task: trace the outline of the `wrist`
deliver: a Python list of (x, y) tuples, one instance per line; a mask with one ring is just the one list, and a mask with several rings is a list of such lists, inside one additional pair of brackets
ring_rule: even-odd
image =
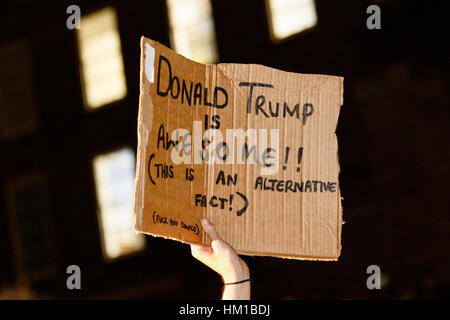
[(250, 278), (249, 270), (246, 264), (242, 261), (242, 263), (227, 274), (223, 275), (223, 279), (224, 283), (229, 283), (241, 281)]

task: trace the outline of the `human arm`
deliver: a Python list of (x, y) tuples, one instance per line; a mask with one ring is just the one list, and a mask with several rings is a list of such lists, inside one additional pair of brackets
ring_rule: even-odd
[(232, 247), (219, 236), (213, 224), (205, 218), (201, 220), (203, 228), (207, 234), (211, 241), (211, 246), (191, 244), (191, 252), (194, 257), (221, 275), (225, 284), (222, 299), (225, 300), (246, 300), (250, 299), (250, 281), (236, 284), (228, 284), (248, 279), (250, 278), (249, 269), (247, 265), (237, 254), (233, 247)]

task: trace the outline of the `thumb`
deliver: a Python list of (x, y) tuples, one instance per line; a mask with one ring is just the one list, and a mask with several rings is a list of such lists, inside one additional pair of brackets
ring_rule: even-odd
[(220, 240), (221, 239), (216, 230), (213, 224), (208, 219), (204, 218), (201, 221), (203, 228), (207, 234), (211, 241), (218, 240)]

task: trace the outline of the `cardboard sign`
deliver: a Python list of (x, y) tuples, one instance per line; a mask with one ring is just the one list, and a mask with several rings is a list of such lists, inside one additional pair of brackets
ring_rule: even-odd
[(210, 244), (201, 226), (201, 217), (207, 217), (214, 223), (220, 235), (241, 254), (316, 260), (338, 260), (341, 248), (342, 209), (338, 177), (339, 171), (337, 138), (335, 134), (340, 108), (343, 102), (343, 78), (335, 76), (296, 74), (258, 65), (234, 64), (206, 65), (194, 62), (156, 42), (143, 37), (141, 41), (141, 72), (135, 200), (135, 230), (184, 242)]

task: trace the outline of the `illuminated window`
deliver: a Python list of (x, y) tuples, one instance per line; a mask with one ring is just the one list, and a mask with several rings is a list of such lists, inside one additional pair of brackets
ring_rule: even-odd
[(111, 259), (143, 249), (145, 245), (145, 239), (143, 235), (135, 233), (133, 226), (133, 204), (134, 190), (135, 168), (135, 159), (133, 151), (128, 148), (95, 157), (94, 162), (94, 170), (97, 198), (99, 209), (99, 217), (102, 234), (102, 240), (104, 256), (108, 259)]
[(211, 4), (209, 0), (167, 0), (168, 13), (171, 29), (171, 42), (177, 52), (195, 61), (205, 63), (215, 63), (218, 59), (217, 48), (215, 34), (214, 22), (212, 16)]
[(81, 62), (81, 74), (83, 86), (83, 91), (85, 104), (91, 108), (96, 108), (124, 98), (127, 92), (121, 49), (119, 32), (118, 31), (116, 13), (113, 8), (109, 7), (85, 16), (81, 17), (81, 27), (77, 32), (77, 36), (79, 47), (79, 54)]
[(316, 11), (315, 7), (314, 0), (267, 0), (268, 5), (272, 37), (273, 36), (277, 41), (310, 28), (316, 25), (317, 21)]

